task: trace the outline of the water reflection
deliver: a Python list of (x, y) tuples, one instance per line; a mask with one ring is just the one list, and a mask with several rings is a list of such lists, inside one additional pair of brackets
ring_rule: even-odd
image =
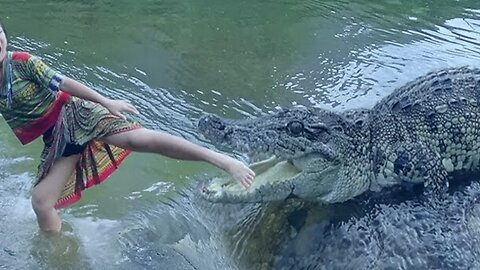
[(478, 219), (479, 209), (477, 201), (479, 197), (480, 185), (476, 182), (469, 187), (463, 186), (461, 191), (454, 192), (441, 202), (431, 202), (418, 197), (397, 203), (379, 204), (374, 204), (372, 208), (361, 208), (364, 214), (357, 217), (352, 217), (337, 223), (327, 225), (316, 223), (307, 224), (291, 241), (286, 243), (274, 263), (274, 269), (283, 269), (284, 264), (295, 265), (294, 269), (309, 269), (321, 265), (328, 269), (476, 269), (479, 265), (478, 254), (480, 250), (478, 246), (479, 237), (478, 232)]
[[(176, 201), (172, 201), (166, 206), (150, 208), (132, 216), (130, 228), (122, 233), (120, 240), (128, 260), (138, 266), (154, 268), (164, 265), (178, 269), (237, 269), (280, 269), (343, 269), (462, 269), (474, 269), (479, 266), (478, 227), (479, 208), (477, 202), (480, 195), (480, 184), (474, 183), (469, 186), (460, 185), (442, 201), (430, 200), (411, 190), (404, 193), (393, 194), (396, 198), (379, 197), (375, 200), (369, 201), (364, 199), (327, 207), (295, 200), (261, 205), (213, 205), (200, 201), (191, 194)], [(200, 259), (215, 254), (208, 262)]]

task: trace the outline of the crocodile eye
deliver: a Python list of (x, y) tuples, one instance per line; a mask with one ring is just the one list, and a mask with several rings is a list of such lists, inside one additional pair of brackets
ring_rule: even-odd
[(224, 123), (221, 121), (217, 119), (213, 119), (209, 120), (211, 121), (211, 126), (216, 129), (221, 131), (225, 130), (226, 127)]
[(287, 124), (286, 127), (289, 132), (294, 135), (298, 135), (302, 133), (304, 129), (304, 126), (302, 122), (298, 121), (292, 121)]
[(334, 131), (341, 132), (343, 133), (344, 131), (342, 126), (333, 126), (332, 128)]

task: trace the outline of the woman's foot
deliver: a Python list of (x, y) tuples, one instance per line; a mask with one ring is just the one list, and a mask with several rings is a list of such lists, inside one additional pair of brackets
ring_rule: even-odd
[(255, 175), (255, 173), (247, 166), (242, 162), (238, 160), (228, 156), (225, 156), (225, 164), (224, 168), (232, 177), (234, 179), (239, 182), (244, 186), (247, 188), (251, 185), (254, 179)]

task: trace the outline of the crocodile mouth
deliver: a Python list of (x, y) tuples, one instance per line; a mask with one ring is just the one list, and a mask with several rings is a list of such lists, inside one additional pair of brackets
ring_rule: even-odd
[(287, 182), (302, 172), (290, 160), (282, 160), (276, 157), (272, 157), (272, 158), (254, 163), (249, 166), (255, 172), (256, 176), (252, 184), (247, 188), (240, 183), (229, 176), (221, 177), (216, 177), (203, 185), (200, 190), (203, 197), (210, 201), (217, 201), (222, 198), (224, 193), (228, 193), (230, 195), (244, 196), (250, 193), (254, 193), (262, 187), (269, 186), (273, 189), (282, 182)]

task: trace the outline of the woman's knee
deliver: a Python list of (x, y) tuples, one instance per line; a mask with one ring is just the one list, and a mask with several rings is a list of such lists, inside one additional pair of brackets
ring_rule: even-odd
[(131, 133), (126, 133), (123, 139), (124, 144), (124, 148), (129, 149), (135, 151), (149, 151), (150, 148), (152, 144), (150, 138), (151, 140), (151, 131), (147, 130), (140, 130), (142, 131)]
[(80, 155), (71, 155), (73, 156), (59, 158), (51, 167), (47, 175), (33, 188), (31, 202), (34, 211), (38, 214), (42, 214), (53, 210), (56, 202), (61, 195), (66, 183), (71, 175), (79, 159)]
[(32, 207), (35, 212), (35, 213), (39, 214), (48, 212), (54, 209), (55, 201), (54, 199), (48, 197), (48, 194), (46, 194), (40, 190), (35, 188), (33, 189), (31, 201)]

